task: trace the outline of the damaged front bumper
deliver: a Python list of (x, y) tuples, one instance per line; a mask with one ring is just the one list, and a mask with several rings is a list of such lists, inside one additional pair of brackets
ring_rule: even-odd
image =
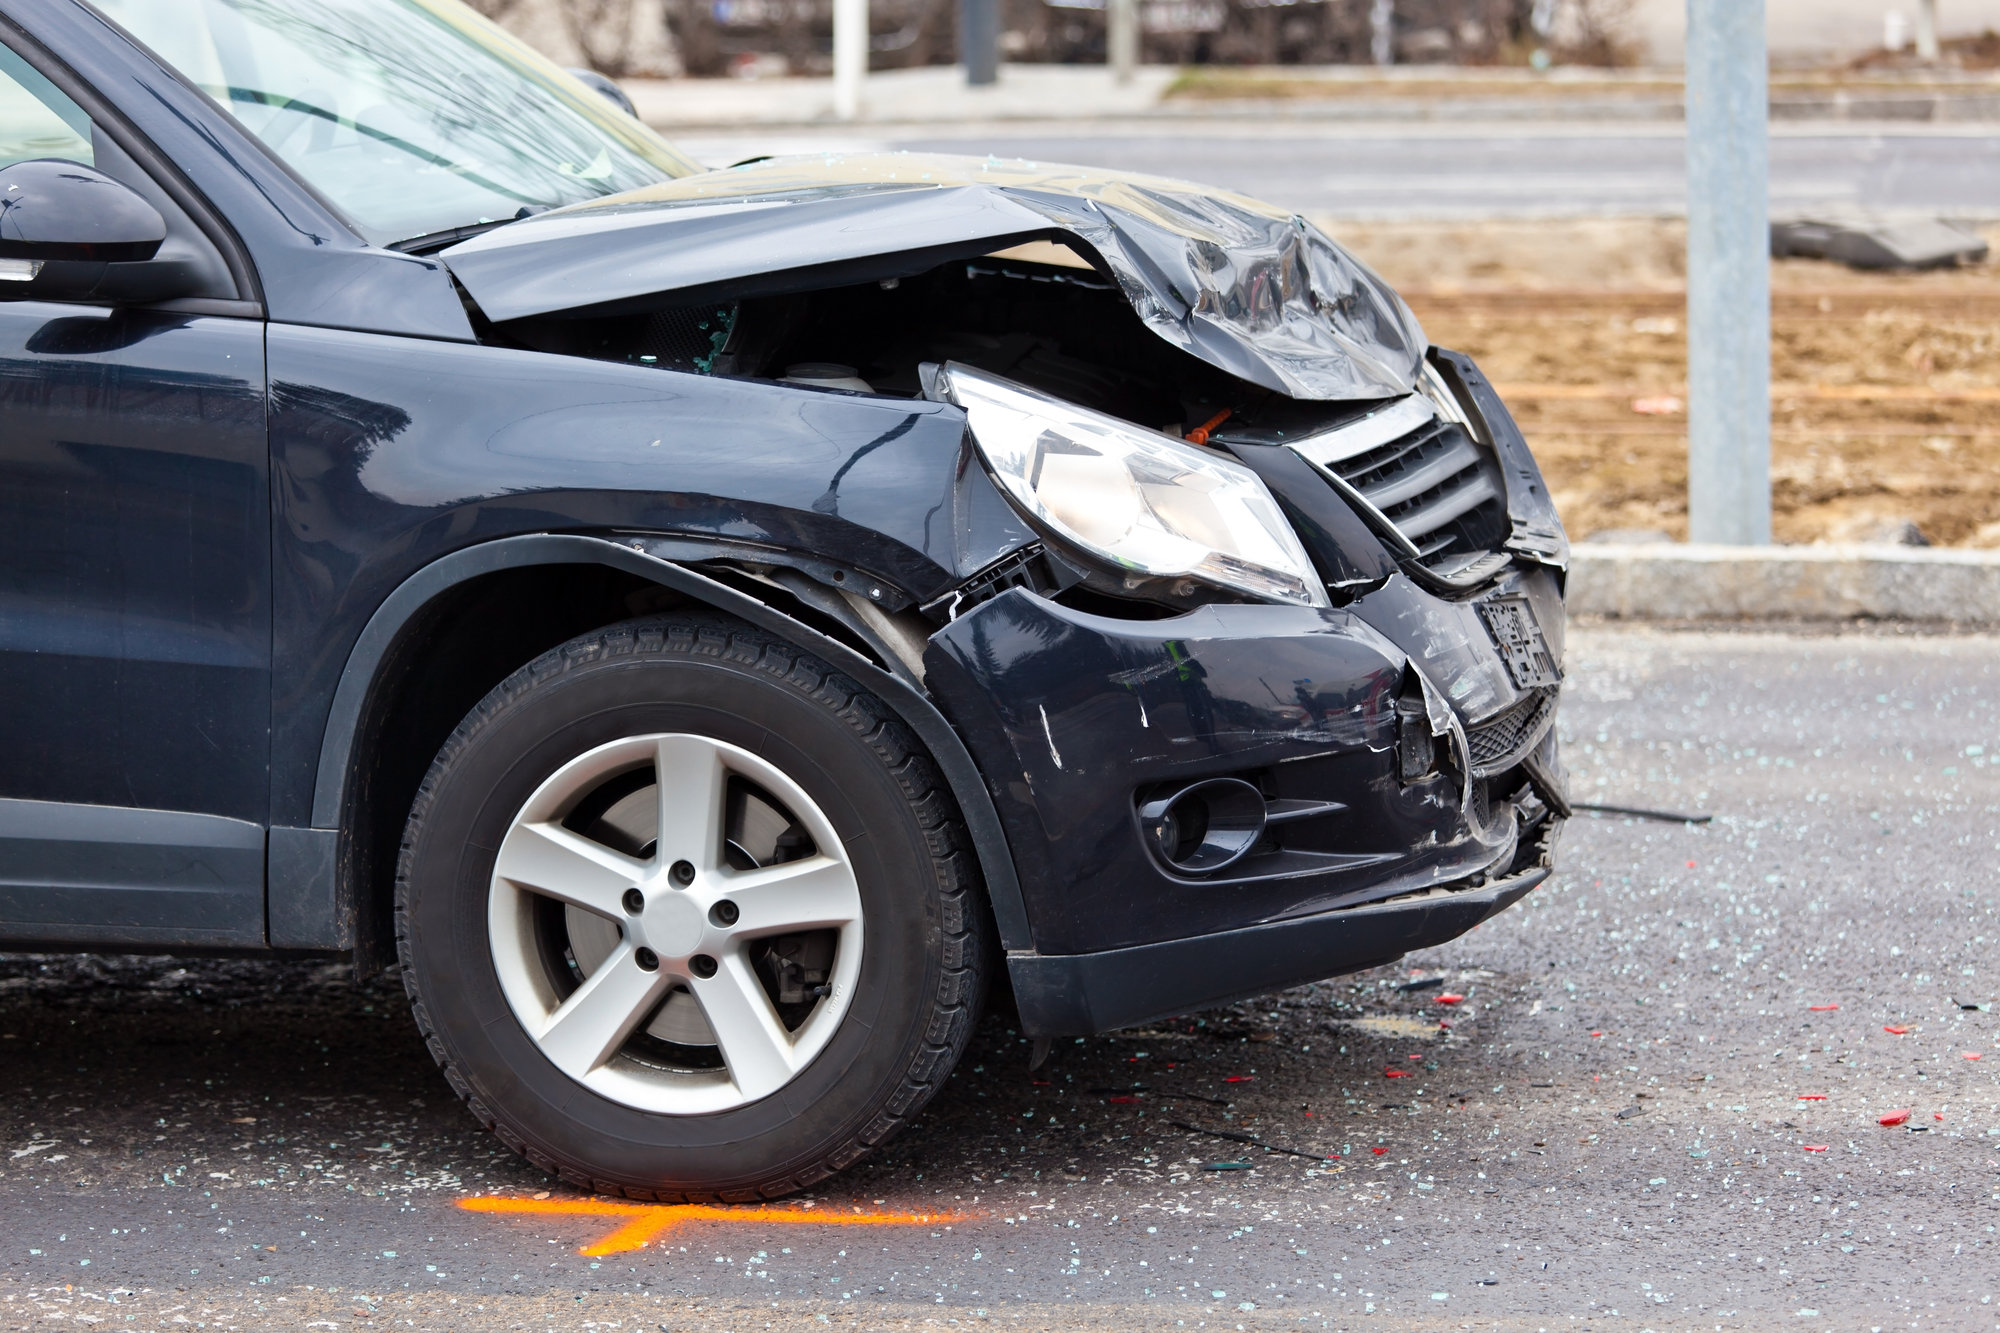
[(1009, 954), (1009, 973), (1025, 1032), (1030, 1036), (1053, 1037), (1109, 1031), (1392, 962), (1408, 952), (1450, 942), (1510, 906), (1549, 877), (1559, 823), (1544, 823), (1532, 864), (1470, 888), (1443, 887), (1384, 902), (1292, 920), (1265, 923), (1210, 935), (1080, 955)]
[[(1473, 603), (1441, 602), (1397, 579), (1342, 609), (1222, 603), (1158, 622), (1092, 615), (1017, 589), (960, 615), (932, 638), (924, 659), (926, 682), (962, 733), (986, 776), (1021, 879), (1035, 947), (1008, 955), (1024, 1029), (1034, 1036), (1095, 1032), (1363, 968), (1451, 939), (1513, 902), (1547, 875), (1560, 820), (1561, 791), (1538, 786), (1530, 767), (1559, 780), (1552, 692), (1517, 687), (1477, 608), (1493, 602), (1560, 608), (1550, 570), (1515, 572)], [(1181, 793), (1215, 784), (1263, 803), (1252, 844), (1212, 871), (1191, 856), (1177, 864), (1147, 816)]]

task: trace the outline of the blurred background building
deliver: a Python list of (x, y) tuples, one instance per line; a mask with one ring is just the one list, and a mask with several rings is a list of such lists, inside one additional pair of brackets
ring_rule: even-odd
[[(1176, 65), (1367, 65), (1381, 63), (1476, 66), (1673, 66), (1681, 61), (1685, 0), (1138, 0), (1142, 63)], [(831, 70), (833, 0), (469, 0), (472, 5), (565, 65), (592, 67), (616, 77), (825, 75)], [(1913, 34), (1920, 0), (1767, 0), (1772, 56), (1780, 64), (1842, 63), (1882, 54), (1885, 37)], [(1100, 64), (1106, 57), (1106, 0), (1000, 0), (1003, 57), (1015, 63)], [(870, 0), (872, 70), (953, 64), (958, 58), (958, 0)], [(2000, 64), (2000, 37), (1984, 36), (2000, 24), (1997, 0), (1938, 0), (1946, 65), (1990, 69)]]

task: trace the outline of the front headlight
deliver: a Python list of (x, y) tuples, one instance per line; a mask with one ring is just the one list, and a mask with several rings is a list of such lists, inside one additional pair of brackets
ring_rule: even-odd
[(939, 374), (939, 388), (967, 413), (973, 437), (990, 470), (1014, 502), (1059, 538), (1097, 555), (1122, 571), (1163, 578), (1191, 577), (1264, 600), (1311, 606), (1330, 605), (1324, 588), (1281, 510), (1259, 477), (1239, 464), (1107, 415), (1095, 413), (954, 362)]

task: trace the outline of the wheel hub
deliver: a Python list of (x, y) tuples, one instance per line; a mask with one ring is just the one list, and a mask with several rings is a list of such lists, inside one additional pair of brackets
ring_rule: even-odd
[(644, 910), (639, 916), (630, 918), (630, 936), (637, 942), (649, 945), (665, 958), (684, 959), (697, 952), (707, 929), (706, 911), (691, 891), (670, 889), (647, 894)]
[(702, 1114), (762, 1099), (791, 1082), (823, 1050), (844, 1017), (858, 980), (862, 942), (861, 895), (840, 837), (807, 792), (766, 759), (712, 738), (681, 734), (634, 736), (578, 755), (546, 779), (515, 816), (496, 856), (486, 919), (497, 979), (517, 1020), (545, 1057), (572, 1079), (617, 1102), (660, 1114)]

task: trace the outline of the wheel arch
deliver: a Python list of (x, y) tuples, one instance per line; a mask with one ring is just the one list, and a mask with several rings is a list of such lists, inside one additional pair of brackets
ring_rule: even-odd
[[(743, 619), (819, 656), (863, 683), (908, 725), (930, 752), (956, 799), (973, 842), (1003, 948), (1032, 948), (1025, 906), (1009, 846), (981, 775), (951, 723), (926, 695), (859, 651), (770, 604), (685, 566), (602, 536), (530, 533), (486, 542), (445, 555), (411, 574), (378, 606), (350, 651), (331, 704), (318, 758), (309, 829), (271, 829), (269, 901), (270, 943), (284, 947), (352, 951), (358, 971), (372, 972), (394, 960), (389, 896), (377, 892), (393, 869), (393, 854), (370, 840), (384, 801), (393, 803), (403, 782), (376, 791), (377, 754), (395, 739), (379, 734), (406, 681), (413, 651), (455, 597), (494, 576), (563, 569), (622, 574), (628, 583), (661, 588)], [(642, 611), (600, 612), (553, 643)], [(536, 654), (531, 652), (481, 689), (479, 694)]]

